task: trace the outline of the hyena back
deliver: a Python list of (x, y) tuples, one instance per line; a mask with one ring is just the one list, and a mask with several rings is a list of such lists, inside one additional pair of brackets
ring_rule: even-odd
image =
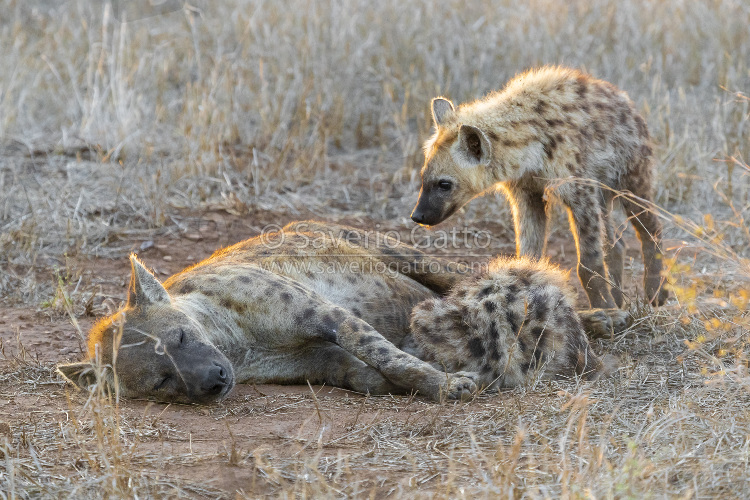
[(424, 146), (425, 157), (420, 195), (411, 217), (416, 223), (434, 225), (444, 220), (473, 198), (497, 186), (503, 188), (510, 201), (515, 225), (517, 254), (538, 258), (545, 254), (548, 229), (548, 195), (552, 195), (567, 208), (578, 255), (578, 274), (592, 307), (612, 308), (623, 304), (621, 288), (623, 268), (624, 246), (615, 236), (611, 216), (614, 198), (619, 198), (640, 239), (645, 266), (644, 287), (650, 303), (661, 306), (669, 295), (663, 287), (662, 258), (659, 246), (662, 230), (661, 223), (651, 207), (653, 176), (652, 148), (646, 124), (625, 92), (608, 83), (567, 68), (546, 67), (521, 74), (510, 81), (503, 90), (455, 108), (449, 100), (438, 97), (431, 102), (436, 131)]
[[(538, 373), (547, 378), (580, 376), (591, 381), (610, 370), (590, 348), (582, 319), (590, 329), (592, 324), (605, 324), (607, 315), (602, 310), (578, 313), (574, 309), (575, 294), (568, 282), (566, 274), (544, 262), (522, 258), (511, 260), (497, 259), (486, 274), (460, 282), (445, 298), (428, 299), (413, 308), (411, 327), (415, 339), (424, 352), (425, 359), (450, 372), (466, 371), (480, 373), (476, 383), (481, 387), (490, 388), (520, 386)], [(625, 311), (610, 311), (615, 322), (627, 321)]]

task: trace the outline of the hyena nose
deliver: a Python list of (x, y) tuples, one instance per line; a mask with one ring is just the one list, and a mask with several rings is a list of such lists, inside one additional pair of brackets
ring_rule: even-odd
[(205, 393), (213, 395), (221, 393), (227, 384), (227, 370), (222, 366), (216, 363), (211, 367), (209, 368), (203, 383), (203, 388)]
[(412, 220), (418, 224), (422, 224), (424, 221), (424, 213), (415, 210), (411, 215)]

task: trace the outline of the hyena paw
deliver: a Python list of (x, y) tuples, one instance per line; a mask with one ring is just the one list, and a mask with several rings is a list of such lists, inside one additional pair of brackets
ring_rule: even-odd
[(580, 318), (585, 332), (590, 339), (611, 337), (614, 334), (621, 333), (632, 325), (632, 317), (628, 311), (617, 309), (591, 309), (578, 312)]
[(612, 331), (616, 334), (621, 333), (629, 328), (633, 323), (633, 318), (631, 314), (627, 311), (618, 309), (610, 309), (605, 311), (609, 316), (611, 320), (612, 326)]
[(441, 392), (445, 399), (450, 400), (455, 400), (466, 401), (471, 398), (473, 394), (477, 391), (476, 381), (478, 378), (478, 374), (474, 372), (460, 372), (448, 375), (448, 379), (442, 388)]
[(584, 331), (589, 338), (597, 338), (610, 337), (613, 332), (613, 322), (610, 316), (605, 309), (590, 309), (588, 310), (578, 311)]
[(669, 292), (663, 287), (666, 283), (662, 277), (648, 278), (645, 283), (645, 289), (649, 303), (653, 306), (661, 306), (665, 304), (669, 296)]

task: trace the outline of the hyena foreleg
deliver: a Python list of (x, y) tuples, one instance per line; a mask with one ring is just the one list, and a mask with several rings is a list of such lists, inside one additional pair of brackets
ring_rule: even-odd
[(511, 197), (511, 202), (516, 238), (516, 244), (517, 256), (527, 256), (534, 259), (543, 258), (546, 250), (548, 227), (547, 205), (543, 198), (543, 192), (530, 191), (519, 188), (509, 187), (508, 193)]
[(451, 399), (466, 399), (477, 389), (474, 381), (468, 377), (442, 373), (423, 361), (399, 349), (366, 322), (355, 316), (349, 311), (329, 303), (324, 303), (316, 307), (315, 318), (309, 323), (300, 326), (305, 336), (327, 341), (337, 345), (363, 362), (379, 371), (391, 382), (407, 390), (416, 390), (421, 394), (434, 400)]

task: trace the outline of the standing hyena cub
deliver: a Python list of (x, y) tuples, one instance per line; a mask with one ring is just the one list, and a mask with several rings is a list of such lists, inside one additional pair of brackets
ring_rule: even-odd
[(536, 372), (547, 378), (582, 376), (590, 381), (613, 369), (612, 363), (603, 363), (591, 349), (585, 331), (594, 336), (605, 334), (601, 329), (623, 330), (628, 324), (629, 316), (626, 311), (596, 310), (576, 312), (573, 306), (576, 294), (569, 284), (566, 274), (544, 262), (522, 258), (511, 260), (498, 259), (492, 263), (488, 273), (459, 282), (446, 297), (427, 299), (412, 309), (411, 331), (423, 353), (422, 358), (449, 372), (474, 372), (479, 374), (476, 382), (479, 387), (496, 388), (522, 385)]
[[(547, 193), (552, 194), (567, 207), (578, 254), (578, 274), (592, 307), (612, 308), (623, 304), (621, 286), (624, 250), (622, 242), (615, 239), (610, 214), (614, 198), (621, 192), (630, 192), (619, 198), (641, 241), (645, 270), (645, 291), (651, 304), (662, 305), (668, 296), (661, 277), (662, 261), (659, 245), (662, 228), (656, 214), (648, 209), (652, 198), (653, 166), (649, 134), (645, 123), (626, 94), (607, 82), (594, 79), (575, 70), (557, 67), (546, 67), (521, 74), (510, 81), (503, 90), (455, 108), (449, 100), (438, 97), (431, 102), (436, 132), (424, 145), (425, 157), (419, 199), (411, 218), (419, 224), (434, 225), (444, 220), (474, 197), (498, 185), (504, 189), (511, 203), (516, 233), (517, 254), (538, 258), (544, 255), (547, 238)], [(560, 182), (572, 178), (575, 182)]]

